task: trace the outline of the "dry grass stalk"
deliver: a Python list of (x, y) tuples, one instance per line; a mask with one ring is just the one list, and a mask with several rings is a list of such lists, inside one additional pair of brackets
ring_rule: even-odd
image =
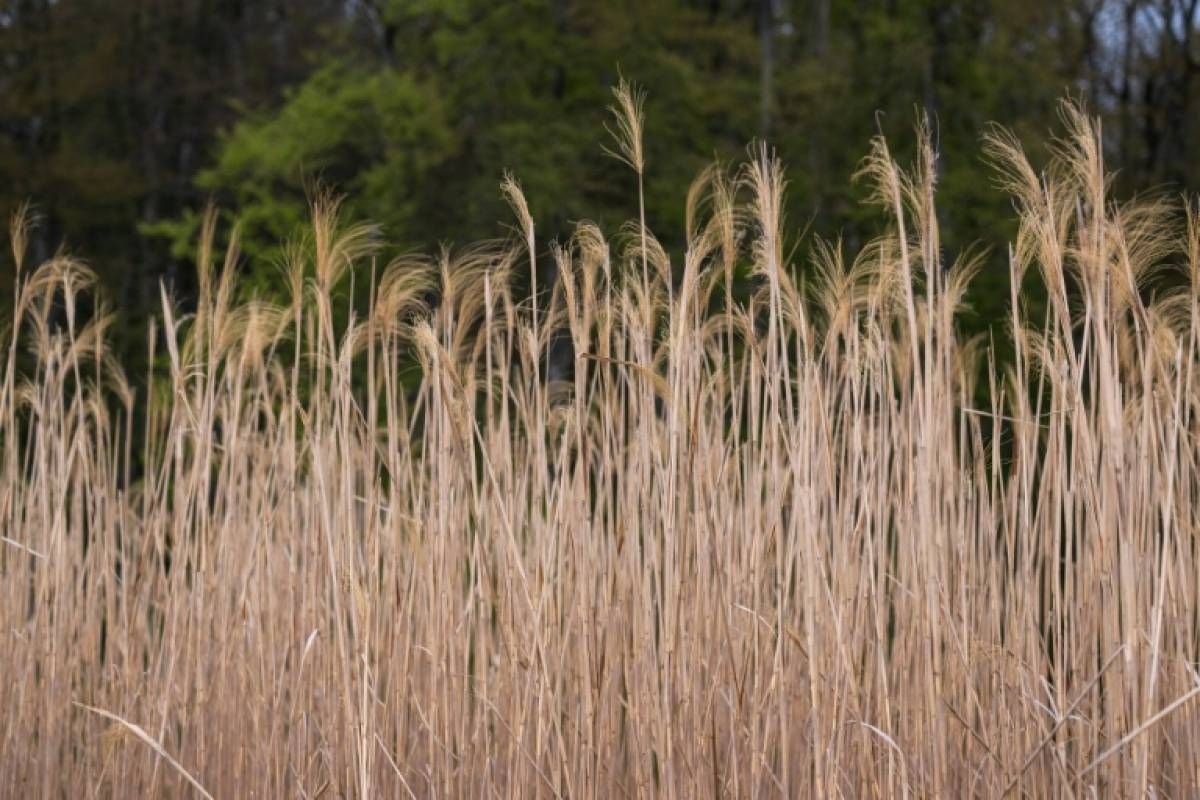
[[(1200, 780), (1200, 718), (1195, 714), (1200, 510), (1200, 225), (1189, 207), (1186, 231), (1162, 203), (1119, 208), (1109, 199), (1097, 135), (1084, 115), (1068, 111), (1069, 133), (1046, 172), (1035, 173), (1012, 138), (997, 134), (988, 144), (1021, 211), (1011, 277), (1041, 276), (1050, 300), (1045, 317), (1030, 319), (1014, 289), (1011, 327), (1016, 357), (1002, 373), (985, 345), (961, 339), (954, 319), (976, 262), (941, 263), (929, 148), (909, 172), (878, 142), (866, 167), (892, 229), (849, 261), (838, 244), (815, 248), (812, 285), (796, 284), (782, 244), (782, 167), (762, 149), (737, 179), (710, 170), (689, 197), (681, 280), (643, 223), (623, 258), (590, 223), (554, 254), (557, 276), (532, 303), (512, 295), (513, 268), (538, 252), (532, 217), (514, 180), (504, 185), (521, 227), (520, 243), (396, 261), (372, 277), (368, 311), (343, 323), (332, 296), (345, 274), (369, 267), (376, 229), (340, 225), (335, 201), (316, 204), (312, 238), (288, 248), (289, 304), (237, 303), (234, 250), (217, 275), (206, 224), (197, 313), (181, 316), (167, 297), (150, 341), (168, 360), (139, 398), (104, 349), (104, 317), (81, 327), (74, 310), (92, 275), (66, 257), (20, 273), (0, 386), (0, 666), (0, 775), (12, 796), (210, 794), (214, 796), (680, 796), (1189, 796)], [(618, 154), (642, 177), (640, 93), (625, 84), (617, 92)], [(1165, 261), (1179, 266), (1181, 291), (1146, 300), (1145, 275)], [(756, 290), (742, 303), (730, 286), (738, 262), (752, 264)], [(575, 366), (551, 372), (550, 346), (568, 341)], [(105, 734), (101, 713), (141, 739)], [(143, 421), (143, 452), (133, 453), (135, 408)], [(975, 399), (978, 374), (991, 389), (986, 407)], [(20, 216), (12, 240), (19, 260), (25, 238)], [(421, 363), (415, 388), (403, 369)]]

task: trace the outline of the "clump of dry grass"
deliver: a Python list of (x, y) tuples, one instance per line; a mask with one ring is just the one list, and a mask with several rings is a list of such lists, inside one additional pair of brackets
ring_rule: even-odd
[[(503, 188), (520, 217), (521, 242), (376, 266), (374, 228), (339, 226), (335, 203), (317, 204), (310, 243), (289, 249), (290, 304), (236, 304), (235, 250), (212, 272), (207, 225), (196, 313), (181, 316), (167, 297), (151, 342), (170, 362), (140, 398), (104, 350), (105, 315), (80, 324), (75, 302), (94, 280), (85, 266), (65, 256), (21, 273), (0, 387), (0, 665), (0, 773), (9, 796), (417, 796), (1188, 796), (1198, 785), (1198, 602), (1200, 217), (1188, 209), (1186, 231), (1164, 204), (1119, 206), (1108, 200), (1097, 132), (1083, 115), (1068, 110), (1069, 131), (1047, 172), (1036, 174), (1013, 139), (997, 134), (988, 143), (1021, 214), (1009, 261), (1014, 285), (1041, 279), (1050, 297), (1046, 316), (1030, 319), (1013, 289), (1013, 363), (1001, 372), (984, 344), (960, 338), (954, 319), (976, 262), (943, 263), (934, 208), (934, 157), (928, 146), (908, 171), (878, 142), (864, 168), (893, 225), (849, 263), (837, 245), (817, 247), (812, 285), (798, 285), (783, 254), (782, 167), (762, 149), (737, 177), (709, 170), (689, 196), (687, 248), (675, 265), (642, 223), (616, 248), (590, 223), (553, 252), (557, 278), (531, 298), (514, 297), (513, 278), (538, 250), (532, 216), (515, 180)], [(340, 325), (331, 293), (349, 270), (373, 288), (369, 308)], [(1178, 265), (1184, 290), (1148, 297), (1146, 276), (1164, 261)], [(757, 288), (744, 304), (729, 289), (736, 263), (752, 260)], [(547, 369), (551, 344), (567, 340), (575, 358), (564, 382)], [(642, 127), (635, 93), (617, 95), (628, 116), (622, 136)], [(990, 407), (972, 407), (977, 374), (989, 382)], [(415, 359), (422, 367), (416, 391), (407, 390), (401, 369)], [(640, 142), (618, 145), (641, 176)], [(133, 441), (144, 441), (140, 478), (132, 480)], [(145, 430), (134, 436), (135, 401), (144, 405)], [(36, 366), (17, 374), (23, 345)]]

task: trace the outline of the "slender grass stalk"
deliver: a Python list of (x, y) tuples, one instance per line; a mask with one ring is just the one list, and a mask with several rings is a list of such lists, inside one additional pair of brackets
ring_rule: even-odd
[[(220, 259), (215, 213), (202, 225), (195, 311), (184, 313), (164, 290), (144, 376), (131, 381), (107, 351), (102, 289), (83, 263), (63, 256), (20, 268), (0, 373), (0, 709), (0, 774), (10, 795), (729, 797), (1188, 796), (1200, 775), (1196, 705), (1200, 594), (1200, 227), (1194, 206), (1110, 198), (1096, 125), (1072, 106), (1050, 163), (1035, 171), (1013, 137), (995, 130), (985, 146), (1020, 217), (1008, 261), (1012, 306), (1004, 323), (1014, 358), (1001, 365), (992, 341), (965, 338), (956, 323), (979, 259), (944, 255), (935, 206), (936, 157), (927, 140), (910, 168), (877, 141), (861, 171), (886, 215), (880, 236), (852, 255), (839, 243), (814, 242), (807, 264), (787, 260), (783, 166), (761, 146), (739, 170), (708, 169), (689, 191), (678, 284), (668, 254), (644, 223), (641, 93), (625, 82), (617, 90), (616, 154), (639, 175), (639, 232), (615, 250), (592, 222), (549, 248), (555, 275), (538, 283), (533, 216), (511, 177), (502, 188), (518, 217), (521, 239), (378, 263), (378, 229), (345, 222), (335, 199), (317, 198), (310, 233), (285, 247), (285, 304), (239, 299), (237, 233)], [(1033, 318), (1019, 287), (1037, 280), (1050, 302)], [(11, 239), (20, 264), (28, 217), (17, 217)], [(532, 299), (513, 275), (528, 260)], [(1175, 272), (1165, 290), (1152, 281), (1164, 268)]]

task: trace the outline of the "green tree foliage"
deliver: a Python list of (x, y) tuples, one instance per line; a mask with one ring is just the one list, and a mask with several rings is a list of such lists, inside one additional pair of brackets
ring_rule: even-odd
[[(30, 239), (30, 258), (41, 261), (62, 247), (90, 261), (127, 323), (113, 327), (118, 351), (128, 357), (144, 340), (143, 317), (158, 307), (160, 278), (189, 293), (190, 270), (179, 270), (161, 238), (141, 235), (138, 230), (204, 206), (204, 191), (194, 183), (197, 171), (210, 160), (217, 130), (234, 122), (245, 109), (273, 105), (283, 87), (307, 76), (312, 58), (344, 48), (356, 29), (339, 0), (0, 0), (0, 213), (5, 222), (21, 204), (30, 201), (39, 222)], [(11, 297), (13, 266), (6, 256), (0, 259), (0, 292)]]
[[(278, 109), (243, 120), (224, 138), (214, 166), (200, 173), (198, 184), (235, 210), (245, 221), (250, 250), (269, 248), (304, 214), (306, 194), (317, 182), (347, 194), (351, 211), (382, 223), (389, 239), (401, 246), (427, 249), (443, 243), (498, 235), (509, 216), (498, 187), (505, 169), (517, 175), (544, 231), (565, 235), (574, 221), (588, 216), (615, 227), (630, 216), (632, 177), (602, 151), (609, 92), (622, 70), (653, 86), (649, 109), (656, 123), (647, 143), (652, 176), (647, 189), (648, 216), (663, 229), (677, 229), (689, 180), (716, 154), (733, 158), (753, 136), (752, 36), (725, 18), (663, 0), (614, 4), (547, 2), (459, 2), (395, 2), (378, 9), (380, 50), (373, 57), (350, 60), (317, 72)], [(173, 228), (178, 242), (188, 241), (192, 224)]]
[[(797, 28), (782, 40), (771, 125), (788, 159), (804, 168), (793, 172), (793, 201), (825, 236), (844, 235), (856, 247), (879, 228), (873, 209), (861, 204), (860, 188), (851, 180), (870, 134), (882, 130), (903, 158), (912, 151), (914, 118), (921, 112), (930, 118), (937, 149), (944, 245), (950, 255), (978, 245), (993, 252), (971, 298), (981, 326), (1001, 317), (1009, 296), (1003, 244), (1011, 238), (1009, 201), (989, 181), (981, 180), (980, 141), (994, 119), (1011, 125), (1036, 154), (1046, 132), (1054, 126), (1058, 99), (1082, 85), (1072, 72), (1065, 34), (1074, 30), (1066, 3), (911, 0), (815, 0), (810, 6), (824, 5), (828, 28)], [(786, 19), (774, 23), (787, 33)]]
[[(386, 65), (370, 71), (337, 61), (316, 71), (303, 85), (288, 94), (280, 108), (269, 113), (252, 114), (238, 122), (222, 140), (214, 164), (198, 173), (196, 185), (206, 192), (221, 192), (242, 223), (243, 241), (253, 262), (267, 264), (277, 260), (280, 244), (308, 222), (308, 202), (320, 183), (346, 193), (351, 215), (399, 222), (397, 230), (412, 234), (407, 227), (420, 218), (422, 190), (432, 185), (434, 170), (443, 162), (452, 136), (438, 92), (411, 74)], [(179, 220), (146, 228), (150, 232), (172, 236), (176, 255), (186, 256), (192, 249), (202, 215), (193, 211)]]
[[(565, 236), (574, 221), (587, 216), (611, 230), (633, 215), (633, 177), (602, 153), (604, 112), (620, 72), (647, 87), (647, 216), (652, 229), (669, 239), (681, 232), (682, 197), (692, 177), (713, 158), (732, 161), (754, 137), (764, 137), (792, 165), (789, 217), (795, 234), (807, 230), (857, 246), (878, 232), (879, 220), (851, 179), (871, 137), (882, 129), (903, 153), (919, 110), (931, 116), (939, 149), (947, 249), (993, 246), (993, 256), (974, 297), (981, 326), (998, 317), (1009, 295), (1002, 243), (1010, 237), (1008, 200), (979, 176), (979, 142), (990, 120), (1004, 119), (1034, 142), (1053, 126), (1057, 98), (1086, 84), (1079, 67), (1078, 21), (1067, 3), (912, 0), (810, 0), (806, 2), (519, 0), (409, 0), (371, 5), (377, 47), (358, 54), (353, 63), (320, 71), (278, 108), (242, 121), (224, 138), (215, 166), (202, 172), (198, 184), (246, 220), (251, 248), (269, 248), (304, 214), (305, 188), (318, 180), (348, 194), (353, 212), (383, 223), (387, 236), (401, 247), (422, 249), (499, 234), (509, 215), (497, 186), (505, 169), (520, 178), (542, 233)], [(375, 91), (423, 99), (418, 122), (381, 115)]]
[[(254, 292), (276, 281), (274, 249), (305, 218), (307, 199), (318, 185), (345, 194), (349, 215), (378, 222), (395, 248), (421, 250), (503, 234), (512, 219), (498, 188), (505, 169), (520, 179), (543, 239), (566, 236), (579, 218), (593, 219), (610, 233), (637, 213), (634, 175), (602, 151), (611, 88), (622, 74), (647, 88), (646, 207), (648, 224), (670, 244), (681, 235), (683, 200), (691, 178), (715, 158), (730, 164), (755, 137), (765, 138), (789, 165), (789, 229), (795, 244), (803, 231), (861, 246), (884, 225), (851, 179), (871, 137), (882, 130), (904, 159), (918, 112), (930, 115), (937, 147), (944, 244), (949, 255), (978, 244), (991, 251), (972, 298), (981, 330), (999, 318), (1009, 296), (1004, 244), (1010, 237), (1008, 200), (980, 175), (979, 139), (992, 119), (1013, 127), (1033, 151), (1055, 123), (1055, 101), (1069, 92), (1103, 115), (1121, 193), (1162, 185), (1190, 191), (1200, 187), (1193, 142), (1200, 123), (1200, 4), (1193, 0), (172, 0), (0, 0), (0, 211), (6, 215), (30, 198), (43, 219), (31, 247), (39, 259), (63, 244), (93, 261), (119, 306), (135, 318), (154, 309), (163, 277), (188, 302), (190, 254), (202, 209), (212, 200), (243, 223)], [(11, 282), (10, 266), (0, 266), (0, 291)]]

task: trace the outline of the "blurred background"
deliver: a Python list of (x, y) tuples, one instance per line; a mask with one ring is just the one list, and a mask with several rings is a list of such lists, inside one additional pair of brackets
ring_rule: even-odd
[[(44, 259), (62, 248), (92, 265), (122, 317), (112, 344), (130, 360), (144, 350), (146, 316), (157, 311), (161, 280), (185, 303), (194, 287), (190, 259), (200, 213), (210, 199), (244, 225), (246, 290), (268, 295), (277, 289), (279, 245), (306, 220), (306, 197), (319, 185), (347, 194), (347, 214), (380, 223), (394, 250), (424, 250), (504, 235), (511, 218), (498, 189), (504, 169), (522, 182), (543, 241), (568, 235), (575, 220), (592, 218), (611, 234), (638, 210), (634, 175), (602, 151), (611, 88), (621, 74), (646, 87), (647, 222), (665, 243), (679, 243), (687, 184), (713, 158), (734, 165), (755, 138), (769, 141), (789, 167), (789, 222), (800, 265), (810, 236), (841, 237), (852, 250), (883, 224), (877, 212), (863, 206), (851, 177), (873, 134), (882, 131), (901, 155), (911, 151), (917, 109), (931, 114), (941, 158), (939, 203), (948, 255), (978, 244), (992, 253), (975, 287), (968, 323), (982, 330), (997, 322), (1008, 296), (1005, 244), (1013, 230), (1011, 203), (995, 186), (978, 144), (991, 120), (1012, 128), (1039, 160), (1057, 123), (1057, 100), (1070, 95), (1101, 116), (1118, 198), (1146, 191), (1189, 192), (1200, 188), (1200, 0), (207, 0), (3, 0), (0, 4), (0, 210), (5, 219), (28, 200), (40, 219), (29, 248), (33, 260)], [(14, 268), (6, 247), (0, 262), (0, 296), (11, 297)]]

